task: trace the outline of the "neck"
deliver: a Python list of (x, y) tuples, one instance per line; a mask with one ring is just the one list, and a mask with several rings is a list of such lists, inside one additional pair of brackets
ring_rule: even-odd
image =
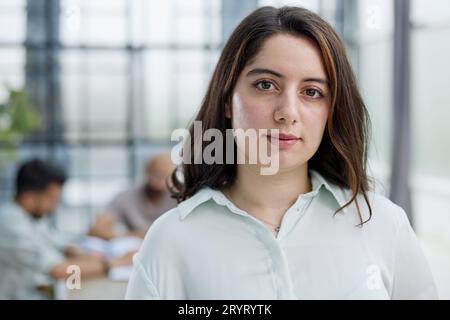
[(244, 165), (238, 166), (237, 177), (236, 181), (226, 193), (234, 201), (237, 206), (253, 215), (257, 217), (268, 219), (275, 223), (281, 222), (282, 217), (287, 210), (294, 204), (300, 194), (303, 194), (311, 191), (311, 184), (308, 175), (308, 165), (306, 164), (293, 170), (286, 172), (281, 172), (276, 175), (270, 176), (261, 176), (258, 166), (250, 166)]

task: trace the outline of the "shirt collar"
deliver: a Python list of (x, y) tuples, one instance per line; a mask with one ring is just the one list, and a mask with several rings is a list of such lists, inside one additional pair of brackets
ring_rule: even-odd
[(318, 172), (314, 170), (310, 170), (311, 182), (313, 191), (319, 192), (322, 187), (326, 189), (334, 198), (338, 204), (339, 208), (343, 207), (347, 204), (349, 199), (350, 199), (346, 189), (334, 184), (329, 181)]
[[(210, 200), (214, 200), (218, 205), (227, 206), (232, 211), (239, 214), (245, 214), (242, 210), (238, 209), (234, 204), (230, 202), (221, 191), (215, 190), (205, 186), (190, 198), (182, 202), (177, 206), (180, 214), (180, 218), (183, 219), (197, 207)], [(347, 203), (345, 191), (340, 187), (331, 183), (315, 170), (310, 170), (311, 181), (312, 185), (312, 191), (306, 195), (313, 197), (317, 195), (323, 189), (328, 190), (337, 202), (338, 208), (342, 207)]]

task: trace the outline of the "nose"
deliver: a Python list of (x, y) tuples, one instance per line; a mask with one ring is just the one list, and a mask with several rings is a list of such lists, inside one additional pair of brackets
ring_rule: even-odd
[(296, 90), (286, 91), (280, 96), (280, 100), (278, 101), (278, 105), (274, 112), (274, 118), (277, 123), (289, 125), (293, 125), (299, 122), (299, 101), (298, 96)]

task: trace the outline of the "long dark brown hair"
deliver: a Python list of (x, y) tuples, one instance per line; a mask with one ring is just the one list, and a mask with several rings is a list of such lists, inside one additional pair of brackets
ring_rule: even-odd
[[(231, 104), (231, 99), (238, 77), (249, 62), (257, 54), (265, 40), (276, 34), (288, 34), (296, 36), (305, 36), (314, 41), (320, 49), (323, 61), (329, 79), (332, 94), (331, 107), (324, 135), (318, 151), (308, 162), (309, 168), (314, 169), (334, 184), (352, 190), (353, 196), (337, 213), (355, 201), (362, 226), (372, 218), (372, 211), (367, 195), (369, 184), (366, 172), (368, 139), (370, 123), (368, 113), (358, 88), (343, 42), (333, 28), (318, 15), (306, 9), (297, 7), (262, 7), (247, 16), (238, 26), (231, 35), (224, 47), (195, 121), (202, 121), (202, 132), (214, 128), (220, 130), (225, 138), (226, 129), (231, 129), (231, 121), (225, 117), (225, 107)], [(180, 168), (182, 177), (176, 169), (171, 178), (171, 195), (180, 202), (190, 197), (202, 188), (207, 186), (214, 189), (221, 189), (226, 186), (231, 186), (236, 180), (237, 164), (194, 164), (195, 154), (191, 154), (192, 164), (183, 164)], [(369, 218), (364, 222), (357, 199), (357, 194), (362, 194), (369, 209)], [(194, 129), (192, 123), (189, 129), (190, 136), (194, 138)], [(190, 146), (192, 151), (197, 141), (191, 139)], [(201, 141), (203, 149), (211, 142)]]

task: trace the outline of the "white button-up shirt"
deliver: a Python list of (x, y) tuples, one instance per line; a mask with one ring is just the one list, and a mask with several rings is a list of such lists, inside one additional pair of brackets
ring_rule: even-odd
[[(134, 269), (128, 285), (126, 298), (131, 299), (436, 299), (437, 295), (433, 279), (417, 239), (403, 210), (385, 198), (374, 193), (368, 193), (373, 212), (372, 219), (362, 227), (358, 226), (361, 221), (354, 203), (335, 216), (334, 212), (351, 198), (351, 192), (330, 183), (315, 171), (310, 171), (313, 192), (300, 195), (283, 217), (277, 238), (264, 223), (238, 208), (220, 191), (205, 188), (163, 215), (150, 227), (140, 251), (134, 258)], [(358, 196), (358, 201), (364, 221), (368, 216), (368, 209), (362, 196)]]

